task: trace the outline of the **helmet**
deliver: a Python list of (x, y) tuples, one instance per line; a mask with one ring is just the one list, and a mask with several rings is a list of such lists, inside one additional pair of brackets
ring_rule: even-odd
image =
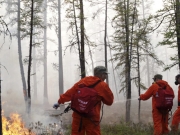
[(102, 66), (98, 66), (94, 68), (94, 74), (99, 74), (104, 73), (108, 74), (106, 67)]

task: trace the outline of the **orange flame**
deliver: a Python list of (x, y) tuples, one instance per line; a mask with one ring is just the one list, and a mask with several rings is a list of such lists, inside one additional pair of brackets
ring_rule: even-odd
[(25, 129), (25, 125), (19, 115), (20, 114), (16, 114), (14, 113), (10, 115), (10, 119), (5, 118), (7, 117), (2, 116), (2, 123), (3, 135), (35, 135), (35, 133), (33, 133), (30, 129), (26, 128)]

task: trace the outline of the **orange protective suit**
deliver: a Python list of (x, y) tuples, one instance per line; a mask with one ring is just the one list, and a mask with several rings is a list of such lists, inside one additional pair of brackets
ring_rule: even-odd
[(179, 84), (178, 91), (178, 106), (174, 114), (173, 115), (171, 126), (173, 132), (174, 130), (175, 132), (179, 129), (178, 128), (180, 121), (180, 86)]
[[(78, 131), (79, 129), (80, 124), (81, 116), (75, 112), (73, 112), (72, 117), (73, 117), (72, 126), (72, 131), (71, 135), (101, 135), (100, 131), (100, 127), (99, 124), (100, 118), (101, 102), (100, 102), (95, 106), (95, 110), (96, 114), (92, 119), (92, 122), (90, 119), (86, 118), (82, 118), (82, 128), (80, 132)], [(99, 77), (90, 76), (82, 79), (78, 82), (71, 88), (64, 93), (65, 94), (60, 95), (60, 97), (58, 101), (59, 104), (64, 104), (62, 103), (67, 102), (71, 100), (71, 96), (78, 90), (79, 85), (83, 84), (86, 86), (90, 86), (94, 84), (101, 79), (97, 78)], [(114, 98), (113, 94), (108, 85), (103, 81), (102, 81), (95, 85), (94, 89), (98, 92), (99, 98), (104, 104), (108, 105), (112, 105)]]
[[(158, 90), (159, 86), (158, 87), (157, 83), (153, 83), (145, 93), (140, 95), (140, 99), (142, 100), (146, 100), (150, 98), (151, 96), (152, 98), (152, 113), (154, 128), (154, 135), (160, 135), (165, 134), (169, 132), (168, 125), (168, 113), (163, 114), (160, 112), (159, 111), (156, 107), (155, 99), (155, 95)], [(167, 82), (163, 80), (159, 80), (158, 83), (159, 84), (162, 86), (170, 87), (172, 90), (173, 92), (173, 89), (169, 86)]]

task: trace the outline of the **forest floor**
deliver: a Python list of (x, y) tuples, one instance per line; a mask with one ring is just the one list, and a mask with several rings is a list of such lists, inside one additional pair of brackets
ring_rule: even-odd
[[(141, 109), (140, 118), (141, 122), (139, 122), (138, 117), (138, 101), (134, 100), (131, 104), (131, 111), (130, 109), (131, 115), (131, 121), (133, 121), (129, 124), (127, 124), (123, 121), (125, 121), (126, 105), (123, 101), (119, 102), (115, 102), (112, 106), (108, 106), (104, 105), (102, 109), (101, 116), (102, 116), (101, 127), (102, 135), (152, 135), (153, 131), (152, 124), (152, 113), (151, 100), (145, 101), (141, 103)], [(45, 107), (39, 104), (32, 104), (31, 116), (29, 119), (24, 113), (24, 108), (22, 105), (22, 101), (21, 104), (16, 104), (16, 106), (7, 103), (3, 105), (4, 115), (8, 117), (10, 113), (14, 112), (20, 114), (20, 115), (28, 128), (29, 123), (31, 122), (36, 123), (34, 124), (40, 123), (39, 130), (43, 131), (44, 130), (46, 126), (46, 131), (50, 129), (48, 128), (54, 129), (53, 125), (58, 125), (62, 124), (62, 126), (63, 130), (67, 131), (67, 135), (69, 135), (71, 123), (72, 121), (72, 110), (67, 113), (66, 113), (61, 116), (59, 114), (65, 109), (53, 109), (51, 104)], [(172, 110), (174, 111), (176, 108), (176, 104)]]

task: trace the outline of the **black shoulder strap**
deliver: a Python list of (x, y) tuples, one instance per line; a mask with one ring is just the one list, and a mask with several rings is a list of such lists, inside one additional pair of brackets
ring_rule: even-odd
[(96, 123), (91, 119), (93, 118), (90, 118), (91, 122), (96, 126), (98, 126), (102, 120), (103, 114), (103, 110), (104, 104), (103, 102), (102, 109), (101, 108), (102, 112), (101, 117), (98, 123)]

